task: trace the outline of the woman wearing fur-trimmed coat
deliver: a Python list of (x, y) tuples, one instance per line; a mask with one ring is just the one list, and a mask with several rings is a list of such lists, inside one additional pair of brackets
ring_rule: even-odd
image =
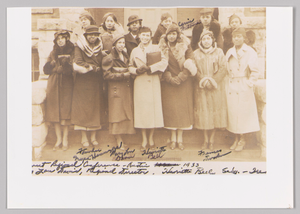
[[(213, 149), (215, 130), (217, 128), (227, 128), (227, 109), (225, 85), (224, 77), (226, 76), (226, 60), (223, 51), (219, 48), (217, 48), (215, 43), (213, 33), (208, 31), (202, 33), (198, 47), (199, 47), (194, 53), (195, 60), (198, 71), (196, 77), (199, 84), (195, 84), (194, 97), (194, 118), (195, 120), (194, 127), (201, 130), (204, 130), (204, 143), (202, 149), (206, 149), (209, 142), (209, 149)], [(212, 130), (210, 139), (208, 139), (208, 130)]]
[[(189, 44), (189, 39), (181, 33), (177, 24), (172, 24), (167, 30), (160, 40), (159, 46), (162, 51), (168, 58), (168, 66), (163, 75), (163, 80), (161, 84), (162, 102), (164, 125), (166, 128), (171, 130), (171, 149), (176, 148), (176, 141), (178, 144), (178, 148), (182, 150), (184, 149), (182, 142), (182, 136), (183, 130), (192, 129), (193, 121), (193, 84), (191, 76), (196, 75), (197, 69), (193, 61), (193, 52)], [(176, 130), (177, 132), (177, 140), (176, 137)]]

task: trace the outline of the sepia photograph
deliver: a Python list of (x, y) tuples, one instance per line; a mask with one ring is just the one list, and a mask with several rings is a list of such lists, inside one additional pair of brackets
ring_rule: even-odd
[(33, 161), (157, 161), (211, 161), (244, 162), (266, 162), (266, 8), (262, 7), (220, 7), (212, 8), (32, 8), (32, 113)]
[[(293, 208), (293, 98), (293, 13), (292, 8), (253, 6), (171, 6), (148, 7), (104, 6), (96, 5), (88, 7), (50, 7), (8, 8), (7, 35), (8, 77), (7, 202), (7, 208), (222, 208)], [(20, 16), (24, 21), (24, 25), (16, 25)], [(278, 25), (284, 33), (278, 35)]]

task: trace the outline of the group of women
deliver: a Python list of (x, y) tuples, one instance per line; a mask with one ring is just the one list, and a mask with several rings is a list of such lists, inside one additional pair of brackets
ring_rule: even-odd
[[(231, 16), (229, 20), (229, 27), (221, 34), (220, 25), (213, 17), (213, 10), (209, 8), (203, 8), (200, 12), (201, 23), (194, 27), (191, 40), (184, 35), (177, 24), (173, 22), (172, 16), (167, 13), (162, 14), (157, 30), (153, 37), (151, 29), (142, 25), (142, 20), (137, 15), (133, 15), (128, 18), (128, 34), (124, 35), (124, 30), (114, 14), (108, 13), (104, 15), (100, 29), (89, 12), (85, 12), (80, 15), (81, 28), (75, 30), (72, 35), (67, 31), (60, 31), (55, 34), (54, 47), (44, 68), (44, 72), (49, 75), (47, 90), (46, 120), (54, 123), (57, 140), (53, 149), (56, 150), (62, 144), (64, 150), (68, 149), (68, 125), (73, 124), (75, 130), (81, 130), (81, 142), (84, 147), (98, 145), (96, 138), (97, 130), (101, 129), (106, 121), (106, 112), (108, 112), (109, 133), (115, 136), (117, 144), (120, 149), (127, 149), (121, 135), (128, 134), (135, 134), (137, 129), (141, 130), (142, 137), (141, 150), (155, 148), (154, 135), (155, 128), (165, 128), (170, 130), (170, 148), (184, 150), (183, 131), (195, 128), (204, 131), (204, 139), (202, 149), (214, 149), (214, 138), (216, 129), (226, 129), (236, 135), (233, 145), (229, 148), (236, 151), (242, 151), (246, 145), (244, 134), (259, 131), (259, 126), (255, 100), (253, 89), (253, 85), (258, 76), (257, 55), (253, 48), (245, 44), (247, 37), (245, 29), (241, 27), (241, 18), (235, 15)], [(89, 141), (87, 133), (91, 133)]]

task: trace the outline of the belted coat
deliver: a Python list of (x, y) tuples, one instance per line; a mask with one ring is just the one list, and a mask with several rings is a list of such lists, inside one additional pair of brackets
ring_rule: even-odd
[(228, 75), (227, 90), (228, 119), (228, 125), (227, 127), (228, 131), (238, 134), (242, 134), (247, 133), (258, 131), (260, 130), (258, 119), (257, 109), (256, 102), (253, 89), (253, 86), (259, 75), (258, 64), (258, 59), (257, 54), (252, 48), (245, 44), (244, 43), (237, 53), (235, 47), (229, 49), (226, 55)]

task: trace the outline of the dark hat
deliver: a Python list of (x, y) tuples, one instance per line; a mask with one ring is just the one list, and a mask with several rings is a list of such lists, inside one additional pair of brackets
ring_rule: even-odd
[(80, 19), (85, 16), (86, 17), (90, 20), (91, 24), (91, 25), (95, 25), (96, 23), (92, 15), (90, 15), (92, 14), (87, 11), (85, 11), (83, 12), (79, 15), (79, 19)]
[(172, 17), (169, 13), (163, 13), (161, 16), (161, 22), (169, 18), (173, 18)]
[(117, 42), (119, 40), (125, 37), (124, 36), (123, 34), (117, 34), (119, 35), (115, 35), (112, 41), (112, 46), (116, 46), (115, 45)]
[(88, 26), (85, 30), (85, 31), (84, 35), (89, 34), (100, 34), (99, 29), (96, 25), (92, 25)]
[(54, 44), (56, 40), (59, 35), (62, 35), (68, 39), (70, 38), (70, 32), (67, 30), (60, 30), (54, 34), (54, 38), (53, 42), (54, 40)]
[(138, 15), (132, 15), (128, 18), (128, 22), (127, 26), (128, 26), (132, 23), (136, 21), (141, 21), (143, 20), (139, 18)]
[(152, 33), (151, 29), (148, 27), (144, 26), (139, 29), (139, 33), (149, 32)]
[(229, 26), (231, 22), (231, 21), (236, 18), (238, 18), (240, 22), (241, 25), (242, 23), (241, 18), (235, 14), (234, 14), (230, 16), (229, 19)]
[(209, 15), (213, 15), (213, 10), (215, 9), (211, 8), (201, 8), (199, 12), (201, 16), (202, 15), (209, 14)]
[(205, 35), (210, 35), (214, 40), (214, 36), (212, 31), (204, 30), (203, 31), (201, 34), (199, 42)]
[(174, 23), (173, 23), (167, 28), (166, 33), (166, 35), (173, 31), (176, 31), (179, 36), (181, 33), (180, 29), (178, 25)]
[(237, 34), (242, 34), (245, 39), (246, 37), (246, 32), (244, 28), (240, 27), (238, 29), (237, 27), (234, 31), (233, 29), (232, 35)]

